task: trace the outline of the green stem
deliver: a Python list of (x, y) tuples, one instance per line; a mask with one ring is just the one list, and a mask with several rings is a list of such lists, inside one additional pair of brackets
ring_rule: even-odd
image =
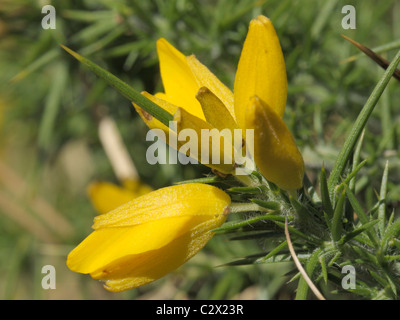
[(380, 195), (379, 199), (381, 203), (379, 206), (378, 212), (379, 226), (379, 231), (381, 236), (383, 236), (385, 231), (386, 223), (386, 196), (387, 192), (388, 172), (388, 161), (387, 161), (385, 166), (384, 173), (382, 179), (381, 186)]
[(328, 184), (331, 200), (334, 198), (334, 190), (339, 181), (341, 176), (344, 172), (347, 163), (360, 136), (362, 131), (365, 127), (367, 122), (379, 99), (396, 69), (397, 66), (400, 61), (400, 50), (398, 52), (378, 83), (361, 111), (348, 136), (341, 150), (330, 175), (328, 182)]
[(229, 207), (230, 211), (230, 213), (249, 212), (250, 211), (263, 211), (267, 210), (254, 203), (231, 203)]

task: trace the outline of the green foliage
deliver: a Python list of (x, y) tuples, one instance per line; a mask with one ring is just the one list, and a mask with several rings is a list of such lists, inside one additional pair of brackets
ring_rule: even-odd
[[(7, 163), (22, 176), (25, 183), (22, 193), (11, 192), (12, 181), (2, 179), (1, 199), (8, 196), (26, 210), (29, 218), (42, 223), (50, 217), (33, 212), (36, 196), (43, 197), (60, 212), (74, 231), (67, 235), (60, 230), (46, 229), (51, 236), (43, 240), (40, 227), (15, 219), (17, 210), (0, 202), (0, 270), (1, 298), (43, 298), (43, 291), (38, 290), (41, 264), (58, 257), (63, 265), (66, 253), (87, 233), (94, 214), (86, 195), (86, 186), (92, 179), (117, 180), (97, 136), (99, 118), (107, 114), (115, 119), (141, 178), (155, 188), (190, 181), (216, 184), (225, 189), (240, 206), (227, 223), (216, 231), (231, 241), (212, 241), (193, 263), (179, 270), (171, 281), (159, 282), (167, 287), (175, 282), (174, 298), (220, 299), (238, 297), (245, 288), (254, 288), (254, 298), (312, 298), (308, 286), (291, 263), (292, 259), (284, 233), (285, 217), (289, 222), (289, 231), (297, 255), (309, 276), (327, 298), (397, 299), (400, 288), (400, 221), (398, 212), (400, 189), (398, 82), (389, 81), (400, 56), (393, 53), (399, 49), (399, 4), (394, 1), (343, 1), (335, 0), (310, 2), (287, 0), (194, 1), (188, 0), (159, 1), (111, 0), (52, 1), (57, 10), (57, 30), (40, 29), (41, 1), (0, 0), (0, 93), (0, 112), (4, 113), (1, 131), (2, 162)], [(119, 79), (137, 92), (144, 90), (154, 92), (162, 90), (156, 56), (155, 41), (162, 36), (186, 54), (193, 53), (232, 89), (237, 63), (249, 21), (259, 13), (271, 17), (281, 42), (287, 67), (289, 95), (285, 118), (303, 153), (307, 170), (304, 188), (296, 196), (287, 194), (263, 179), (258, 187), (246, 186), (231, 177), (224, 178), (213, 176), (202, 166), (151, 166), (145, 161), (146, 128), (133, 109), (130, 102), (62, 50), (59, 44), (64, 44)], [(342, 32), (386, 57), (394, 63), (384, 72), (341, 37)], [(73, 175), (63, 165), (72, 142), (83, 143), (90, 156), (86, 168), (72, 168)], [(343, 30), (340, 26), (342, 5), (353, 4), (357, 10), (357, 30)], [(343, 290), (341, 268), (348, 264), (357, 269), (356, 289)], [(157, 284), (118, 297), (133, 298), (157, 293)], [(96, 290), (88, 289), (88, 280), (82, 280), (78, 298), (99, 297)], [(77, 152), (74, 157), (84, 163), (83, 153)]]

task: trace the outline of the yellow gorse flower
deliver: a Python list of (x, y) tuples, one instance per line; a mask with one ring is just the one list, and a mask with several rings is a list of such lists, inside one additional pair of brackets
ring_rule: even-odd
[(123, 182), (123, 187), (109, 182), (101, 181), (92, 182), (88, 187), (88, 194), (93, 206), (99, 214), (103, 214), (108, 212), (140, 196), (150, 192), (153, 190), (150, 186), (144, 184), (140, 181), (134, 180), (128, 180)]
[[(268, 180), (287, 190), (301, 188), (304, 171), (304, 163), (293, 137), (282, 119), (286, 103), (287, 85), (285, 65), (278, 37), (269, 19), (263, 16), (259, 16), (251, 22), (241, 55), (235, 80), (233, 93), (206, 67), (198, 61), (194, 55), (185, 56), (164, 39), (157, 40), (157, 49), (160, 61), (160, 68), (165, 92), (152, 95), (146, 92), (141, 93), (146, 97), (171, 114), (176, 122), (176, 129), (171, 129), (133, 103), (140, 116), (151, 129), (160, 129), (169, 137), (189, 128), (198, 133), (203, 129), (232, 130), (240, 129), (245, 133), (246, 129), (254, 129), (254, 138), (244, 142), (254, 150), (252, 156), (260, 172)], [(70, 253), (67, 259), (68, 268), (76, 272), (90, 274), (93, 278), (105, 281), (105, 288), (116, 292), (138, 287), (158, 279), (182, 265), (204, 247), (213, 235), (212, 230), (221, 226), (226, 220), (231, 200), (228, 194), (216, 187), (198, 183), (187, 183), (150, 192), (131, 200), (136, 194), (109, 184), (94, 185), (91, 190), (92, 202), (101, 214), (94, 219), (93, 232)], [(204, 163), (222, 173), (233, 173), (236, 164), (223, 159), (220, 164)], [(225, 135), (216, 133), (216, 138), (224, 140)], [(239, 153), (242, 146), (231, 146)], [(107, 201), (102, 200), (103, 194), (109, 197)]]
[(67, 259), (67, 265), (72, 271), (89, 274), (94, 278), (104, 280), (106, 289), (117, 292), (138, 287), (158, 279), (179, 267), (197, 253), (213, 236), (211, 230), (221, 226), (226, 219), (230, 198), (225, 192), (213, 186), (196, 183), (191, 183), (164, 188), (148, 193), (125, 204), (108, 213), (98, 216), (94, 219), (93, 232), (70, 253)]
[[(197, 131), (210, 128), (225, 129), (254, 129), (254, 160), (260, 172), (268, 180), (287, 190), (301, 188), (304, 174), (304, 162), (291, 133), (282, 119), (285, 109), (287, 94), (287, 84), (285, 63), (279, 40), (271, 21), (264, 16), (259, 16), (251, 21), (239, 62), (235, 80), (233, 93), (206, 67), (198, 61), (194, 55), (185, 56), (164, 39), (157, 40), (157, 48), (160, 64), (160, 70), (165, 92), (152, 95), (146, 92), (141, 93), (167, 111), (172, 114), (177, 122), (177, 132), (189, 127)], [(136, 110), (149, 127), (163, 130), (167, 135), (176, 134), (159, 121), (145, 112), (134, 103)], [(228, 160), (219, 164), (205, 164), (223, 173), (232, 173), (236, 164), (228, 165)]]

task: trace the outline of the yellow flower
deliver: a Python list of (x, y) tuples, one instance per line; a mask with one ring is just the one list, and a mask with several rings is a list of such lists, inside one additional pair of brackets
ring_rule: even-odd
[[(239, 128), (243, 130), (243, 137), (246, 129), (254, 129), (254, 141), (245, 141), (254, 148), (253, 158), (260, 172), (268, 180), (287, 190), (301, 188), (304, 174), (304, 161), (289, 130), (282, 119), (286, 105), (287, 89), (286, 68), (278, 37), (270, 20), (264, 16), (259, 16), (251, 21), (239, 62), (234, 85), (234, 94), (206, 67), (198, 61), (194, 55), (185, 56), (164, 39), (157, 40), (157, 50), (160, 62), (160, 70), (165, 92), (152, 95), (146, 92), (141, 93), (173, 115), (177, 123), (177, 132), (191, 125), (196, 132), (204, 128), (212, 128), (233, 130)], [(139, 114), (149, 127), (163, 130), (167, 135), (176, 134), (159, 121), (134, 104)], [(230, 158), (224, 163), (214, 165), (207, 162), (205, 164), (223, 173), (233, 173), (234, 165), (228, 165)]]
[(92, 182), (88, 187), (88, 193), (91, 201), (93, 205), (99, 214), (103, 214), (108, 212), (128, 202), (133, 199), (150, 192), (154, 189), (136, 180), (130, 180), (128, 181), (124, 181), (123, 186), (121, 186), (107, 182), (100, 181)]
[(158, 279), (177, 268), (188, 260), (200, 250), (212, 238), (213, 234), (210, 230), (221, 226), (226, 219), (230, 198), (225, 192), (213, 186), (195, 183), (186, 184), (163, 188), (146, 194), (127, 203), (108, 213), (98, 216), (94, 219), (93, 232), (70, 253), (67, 259), (67, 265), (72, 271), (89, 274), (94, 278), (104, 280), (106, 289), (117, 292), (138, 287)]

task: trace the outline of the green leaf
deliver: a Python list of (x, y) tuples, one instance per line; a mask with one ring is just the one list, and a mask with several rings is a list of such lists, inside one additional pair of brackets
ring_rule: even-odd
[[(320, 245), (322, 242), (323, 241), (310, 234), (306, 234), (300, 231), (296, 228), (289, 225), (288, 228), (289, 232), (290, 230), (291, 235), (295, 235), (307, 241), (316, 245)], [(274, 221), (274, 223), (281, 227), (283, 229), (285, 229), (285, 224), (281, 222), (278, 221)]]
[(398, 255), (392, 256), (389, 255), (385, 256), (385, 259), (388, 261), (400, 261), (400, 255)]
[(383, 175), (381, 184), (379, 200), (381, 203), (379, 206), (378, 213), (378, 217), (380, 221), (379, 224), (379, 231), (381, 236), (383, 236), (386, 226), (386, 196), (387, 192), (388, 172), (388, 162), (387, 160), (385, 167)]
[(372, 270), (368, 270), (370, 274), (381, 286), (385, 288), (388, 284), (387, 280), (383, 278), (376, 272)]
[(88, 11), (90, 10), (75, 10), (65, 9), (63, 12), (63, 16), (68, 19), (87, 22), (100, 21), (108, 20), (112, 20), (114, 15), (112, 11), (104, 10)]
[(396, 286), (392, 278), (387, 274), (385, 274), (385, 276), (389, 284), (392, 291), (393, 295), (396, 300), (397, 297), (397, 291)]
[(126, 26), (120, 25), (110, 30), (108, 34), (96, 41), (91, 43), (87, 46), (81, 49), (82, 54), (87, 55), (89, 56), (95, 52), (102, 50), (103, 48), (118, 38), (126, 32), (125, 27)]
[(256, 260), (256, 263), (264, 263), (269, 259), (272, 257), (273, 257), (282, 251), (282, 250), (287, 248), (287, 242), (286, 240), (284, 241), (272, 250), (265, 256)]
[(55, 70), (54, 77), (50, 86), (49, 93), (46, 98), (43, 115), (40, 123), (38, 137), (38, 143), (39, 147), (46, 151), (47, 151), (54, 136), (53, 132), (55, 128), (55, 124), (57, 116), (59, 112), (68, 77), (68, 70), (65, 64), (59, 63)]
[(386, 252), (389, 245), (390, 240), (395, 239), (393, 238), (399, 237), (400, 233), (400, 218), (399, 218), (387, 228), (383, 237), (381, 243), (382, 252)]
[(386, 234), (387, 229), (391, 226), (394, 220), (395, 215), (395, 211), (393, 209), (392, 213), (389, 218), (387, 224), (385, 232)]
[(332, 204), (330, 200), (328, 188), (326, 173), (324, 166), (323, 166), (321, 170), (319, 178), (320, 182), (321, 198), (324, 211), (326, 212), (329, 218), (333, 218), (333, 209)]
[(330, 218), (326, 212), (323, 212), (326, 225), (327, 225), (329, 230), (333, 229), (332, 228), (331, 218)]
[(77, 33), (72, 36), (70, 40), (73, 43), (83, 42), (87, 42), (89, 43), (93, 41), (93, 39), (97, 39), (99, 38), (104, 34), (111, 31), (112, 30), (117, 26), (115, 19), (108, 19), (106, 20), (100, 20), (93, 23), (84, 28), (83, 28)]
[(222, 264), (223, 265), (218, 265), (217, 267), (233, 266), (237, 266), (250, 265), (254, 263), (255, 259), (256, 258), (244, 258), (237, 260)]
[(365, 224), (369, 222), (369, 219), (365, 213), (353, 192), (347, 187), (345, 187), (345, 190), (348, 198), (354, 210), (362, 224)]
[(335, 208), (332, 221), (332, 227), (331, 231), (332, 235), (332, 239), (336, 242), (338, 242), (341, 236), (343, 227), (344, 204), (345, 202), (345, 191), (342, 191), (342, 194), (340, 195)]
[(258, 199), (251, 199), (249, 200), (255, 203), (261, 207), (262, 207), (266, 209), (273, 210), (278, 210), (280, 209), (280, 205), (278, 202), (272, 201), (266, 201)]
[(173, 116), (169, 113), (153, 102), (142, 95), (140, 93), (118, 78), (104, 69), (70, 49), (62, 45), (63, 50), (64, 49), (79, 61), (82, 63), (97, 75), (104, 80), (126, 98), (134, 102), (145, 111), (153, 116), (161, 122), (168, 127), (169, 125), (169, 121), (173, 121)]
[(276, 232), (267, 231), (261, 232), (249, 231), (251, 232), (240, 233), (239, 235), (232, 237), (229, 238), (230, 241), (239, 241), (246, 240), (261, 239), (265, 240), (270, 239), (277, 239), (282, 238), (282, 233)]
[(44, 66), (48, 65), (59, 56), (59, 51), (56, 49), (52, 49), (54, 50), (50, 50), (35, 60), (22, 70), (10, 80), (11, 83), (15, 83), (23, 79), (32, 73), (36, 71)]
[[(232, 261), (225, 264), (219, 265), (218, 266), (218, 267), (225, 266), (238, 266), (258, 263), (260, 262), (256, 262), (258, 259), (266, 257), (270, 253), (262, 252), (246, 256), (237, 260)], [(291, 258), (289, 250), (281, 249), (279, 249), (279, 254), (275, 254), (273, 257), (269, 255), (268, 259), (262, 261), (262, 263), (284, 262), (288, 262), (292, 259)]]
[[(319, 257), (322, 250), (323, 249), (317, 249), (311, 256), (308, 261), (306, 265), (305, 270), (310, 279), (312, 279), (313, 274), (316, 268), (319, 264)], [(306, 300), (308, 295), (309, 286), (308, 285), (303, 277), (301, 277), (297, 288), (296, 296), (295, 300)]]
[(174, 182), (174, 184), (179, 185), (179, 184), (196, 183), (202, 183), (206, 184), (209, 183), (213, 183), (224, 182), (226, 179), (223, 178), (218, 176), (209, 176), (211, 177), (206, 177), (194, 179), (180, 181)]
[(374, 220), (367, 223), (358, 228), (357, 228), (352, 231), (348, 233), (344, 236), (342, 238), (339, 242), (341, 243), (339, 244), (343, 244), (351, 240), (361, 233), (367, 230), (379, 222), (378, 218), (377, 220)]
[(295, 210), (296, 210), (299, 219), (308, 220), (313, 220), (314, 217), (311, 214), (303, 204), (301, 203), (296, 199), (293, 196), (289, 195), (289, 198), (290, 202)]
[(365, 127), (367, 122), (379, 99), (396, 69), (397, 66), (400, 61), (400, 50), (398, 52), (393, 60), (374, 89), (356, 120), (336, 160), (328, 181), (328, 187), (332, 199), (336, 185), (337, 185), (345, 169), (351, 154), (352, 154), (354, 147), (360, 136), (362, 131)]
[(338, 251), (332, 258), (329, 262), (328, 265), (328, 267), (332, 267), (334, 263), (336, 263), (337, 260), (342, 256), (342, 252)]
[(262, 192), (262, 188), (260, 187), (233, 187), (226, 190), (228, 192), (237, 193), (254, 194), (261, 194)]
[[(365, 134), (365, 128), (362, 132), (360, 137), (355, 148), (355, 149), (353, 157), (352, 171), (355, 172), (358, 167), (360, 158), (361, 150)], [(355, 193), (356, 180), (354, 175), (354, 177), (349, 181), (349, 186), (354, 193)]]
[(364, 160), (359, 164), (352, 170), (338, 187), (336, 191), (336, 193), (338, 193), (342, 192), (343, 189), (353, 181), (356, 175), (367, 162), (367, 160)]
[[(370, 223), (370, 220), (365, 213), (358, 201), (353, 193), (350, 188), (346, 187), (345, 189), (346, 193), (351, 205), (358, 217), (362, 224), (364, 225), (368, 224), (369, 221)], [(375, 234), (374, 230), (370, 231), (367, 231), (367, 235), (368, 235), (370, 239), (374, 244), (376, 246), (378, 243), (377, 235)]]
[(365, 250), (365, 247), (360, 247), (355, 245), (351, 247), (356, 253), (359, 258), (365, 261), (364, 264), (366, 264), (369, 262), (373, 264), (374, 265), (379, 265), (379, 262), (377, 258), (375, 253), (370, 253), (369, 251)]
[(236, 231), (241, 228), (247, 226), (248, 226), (256, 222), (266, 220), (281, 221), (285, 221), (285, 218), (281, 216), (276, 216), (269, 214), (267, 215), (260, 215), (250, 219), (244, 220), (242, 220), (238, 222), (234, 221), (225, 223), (220, 227), (212, 230), (212, 232), (223, 233), (227, 233)]
[(325, 284), (327, 284), (328, 278), (327, 266), (326, 264), (325, 257), (324, 255), (320, 255), (319, 260), (321, 267), (321, 273), (324, 280)]

